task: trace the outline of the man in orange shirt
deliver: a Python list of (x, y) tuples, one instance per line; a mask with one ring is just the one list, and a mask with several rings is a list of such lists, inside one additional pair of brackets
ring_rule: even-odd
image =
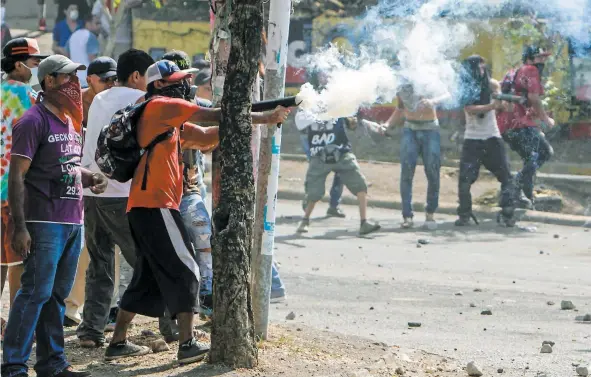
[[(112, 340), (105, 353), (106, 361), (131, 356), (140, 356), (149, 352), (149, 348), (136, 345), (126, 340), (126, 330), (136, 313), (153, 317), (162, 317), (166, 307), (179, 324), (179, 343), (178, 360), (182, 365), (202, 360), (209, 350), (209, 345), (195, 341), (193, 334), (193, 318), (199, 307), (198, 296), (200, 275), (195, 253), (179, 211), (183, 188), (182, 147), (194, 149), (209, 149), (219, 142), (218, 127), (202, 128), (191, 123), (220, 122), (221, 109), (203, 108), (184, 99), (190, 90), (190, 70), (181, 71), (172, 61), (160, 60), (146, 70), (149, 102), (137, 124), (137, 137), (139, 145), (144, 147), (161, 134), (168, 133), (168, 138), (157, 144), (142, 156), (132, 181), (128, 205), (128, 217), (137, 252), (137, 259), (132, 280), (121, 300), (120, 307)], [(271, 113), (252, 113), (252, 123), (267, 124), (283, 123), (289, 113), (289, 109), (279, 107)]]

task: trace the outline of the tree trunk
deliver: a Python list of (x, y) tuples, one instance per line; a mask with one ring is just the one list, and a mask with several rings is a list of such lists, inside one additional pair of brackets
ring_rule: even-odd
[(222, 111), (222, 119), (220, 125), (220, 160), (221, 170), (220, 199), (213, 215), (214, 235), (213, 242), (214, 302), (212, 326), (210, 362), (221, 363), (237, 368), (250, 368), (257, 365), (257, 351), (254, 332), (250, 290), (250, 266), (254, 200), (253, 163), (250, 145), (252, 130), (250, 113), (251, 105), (251, 90), (257, 74), (257, 64), (260, 54), (261, 43), (260, 32), (262, 25), (261, 0), (235, 0), (232, 5), (229, 27), (231, 35), (231, 47), (226, 72), (221, 105)]

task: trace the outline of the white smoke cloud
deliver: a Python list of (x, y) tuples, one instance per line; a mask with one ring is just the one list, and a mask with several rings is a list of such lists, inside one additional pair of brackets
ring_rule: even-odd
[[(319, 72), (325, 76), (327, 81), (323, 89), (317, 93), (309, 82), (302, 87), (300, 97), (305, 101), (300, 106), (323, 119), (353, 115), (361, 107), (377, 102), (389, 102), (393, 100), (402, 81), (411, 81), (417, 94), (430, 98), (449, 92), (457, 100), (459, 67), (458, 56), (462, 50), (474, 43), (476, 36), (470, 26), (470, 22), (478, 22), (479, 29), (487, 28), (487, 20), (505, 7), (516, 4), (516, 0), (430, 0), (419, 6), (414, 1), (400, 0), (389, 0), (369, 9), (365, 16), (357, 22), (357, 29), (350, 32), (362, 35), (360, 54), (343, 54), (333, 46), (310, 56), (308, 68)], [(582, 43), (589, 43), (589, 9), (584, 0), (521, 0), (520, 8), (531, 9), (543, 15), (547, 14), (552, 16), (547, 26), (553, 30)], [(390, 62), (395, 55), (398, 62), (395, 66)]]

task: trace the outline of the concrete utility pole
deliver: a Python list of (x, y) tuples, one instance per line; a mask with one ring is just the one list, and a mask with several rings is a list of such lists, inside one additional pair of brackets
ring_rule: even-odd
[[(254, 237), (252, 252), (252, 288), (255, 336), (267, 339), (268, 318), (271, 284), (271, 277), (274, 243), (275, 211), (277, 199), (281, 137), (281, 128), (262, 128), (256, 196)], [(291, 0), (271, 0), (269, 13), (268, 32), (268, 42), (265, 59), (266, 70), (264, 84), (264, 99), (270, 99), (279, 98), (284, 96), (290, 18), (291, 14)]]

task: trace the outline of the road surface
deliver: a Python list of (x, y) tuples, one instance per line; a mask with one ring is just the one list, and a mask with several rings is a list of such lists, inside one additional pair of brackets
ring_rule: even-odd
[[(481, 221), (481, 225), (460, 229), (453, 226), (453, 216), (436, 216), (441, 223), (437, 232), (399, 229), (401, 214), (395, 211), (370, 209), (369, 215), (383, 224), (383, 231), (365, 238), (356, 237), (359, 218), (355, 207), (346, 207), (347, 220), (322, 218), (327, 206), (319, 205), (308, 234), (301, 236), (294, 234), (301, 211), (300, 203), (279, 201), (276, 234), (276, 255), (288, 294), (288, 302), (271, 306), (271, 321), (281, 323), (292, 310), (296, 315), (295, 322), (340, 333), (366, 337), (389, 344), (422, 349), (468, 363), (473, 360), (480, 364), (486, 375), (496, 374), (499, 367), (509, 376), (537, 376), (540, 371), (558, 377), (576, 375), (572, 364), (591, 362), (591, 323), (575, 322), (575, 317), (591, 312), (591, 233), (588, 229), (529, 223), (520, 224), (536, 229), (501, 228), (493, 221)], [(540, 354), (540, 348), (546, 339), (556, 343), (551, 354)], [(579, 311), (560, 309), (561, 300), (571, 300)], [(421, 328), (408, 329), (407, 322), (421, 322)], [(430, 243), (417, 248), (418, 239), (425, 239)], [(485, 309), (490, 309), (493, 315), (480, 315)], [(423, 214), (417, 214), (416, 220), (422, 220)]]

